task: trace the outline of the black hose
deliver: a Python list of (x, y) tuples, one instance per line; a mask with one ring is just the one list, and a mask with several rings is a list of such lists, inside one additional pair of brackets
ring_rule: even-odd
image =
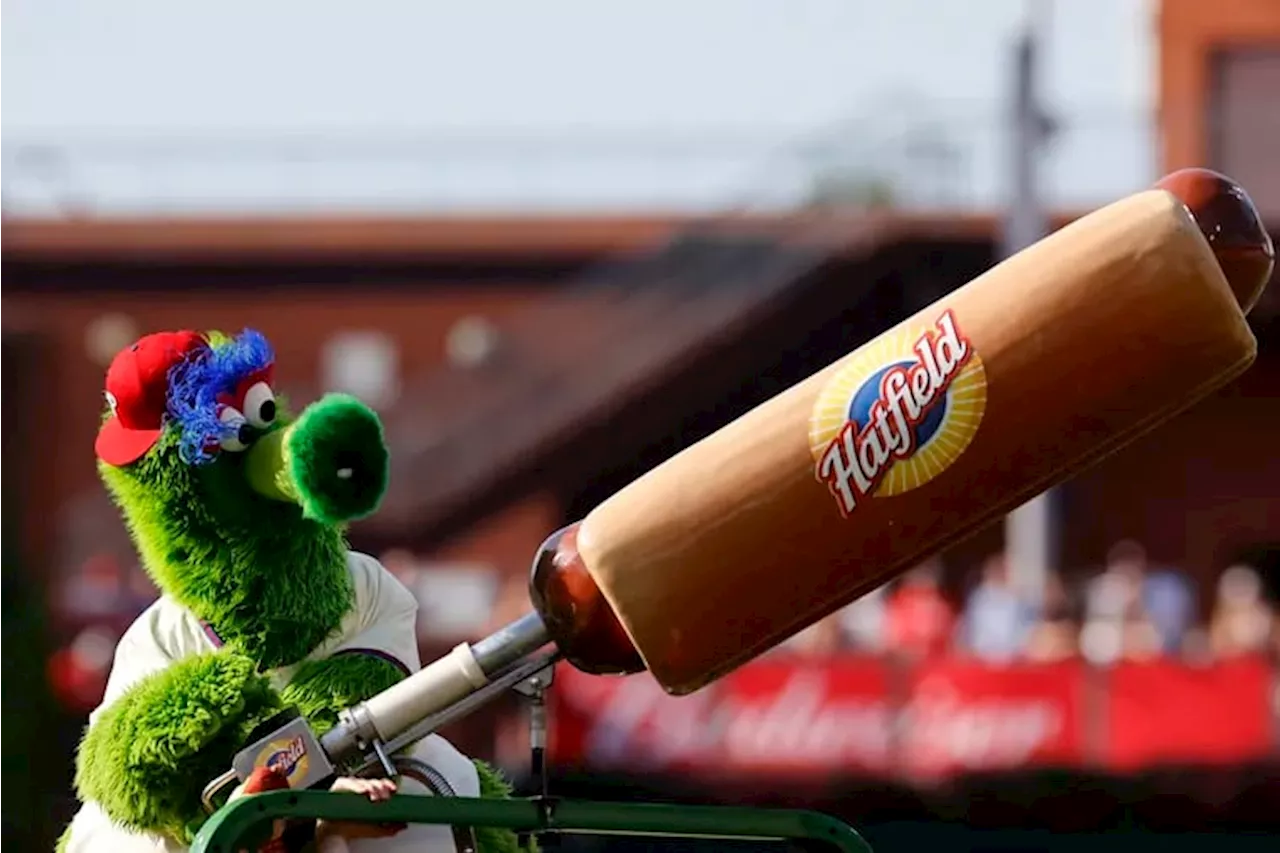
[[(414, 779), (430, 789), (435, 796), (456, 797), (456, 792), (443, 775), (437, 769), (418, 759), (409, 757), (398, 757), (394, 761), (397, 770), (403, 775)], [(477, 841), (473, 827), (453, 826), (451, 830), (458, 853), (477, 853)]]

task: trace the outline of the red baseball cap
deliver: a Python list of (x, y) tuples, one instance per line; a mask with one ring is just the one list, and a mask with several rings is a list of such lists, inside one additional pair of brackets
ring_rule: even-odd
[(162, 433), (167, 404), (168, 372), (189, 353), (208, 344), (204, 336), (195, 331), (160, 332), (146, 336), (117, 354), (107, 371), (105, 391), (113, 415), (101, 426), (95, 444), (95, 451), (99, 459), (113, 466), (129, 465), (139, 459), (157, 443)]

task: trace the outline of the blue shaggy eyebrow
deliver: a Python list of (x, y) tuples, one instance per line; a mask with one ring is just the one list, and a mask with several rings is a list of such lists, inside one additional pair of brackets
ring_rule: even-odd
[(246, 329), (238, 335), (228, 340), (199, 350), (192, 356), (171, 368), (168, 379), (167, 412), (170, 419), (181, 431), (179, 446), (180, 458), (187, 464), (202, 465), (213, 461), (217, 457), (218, 441), (232, 433), (233, 429), (219, 420), (218, 395), (232, 391), (245, 376), (268, 367), (274, 362), (274, 352), (265, 337), (255, 330)]

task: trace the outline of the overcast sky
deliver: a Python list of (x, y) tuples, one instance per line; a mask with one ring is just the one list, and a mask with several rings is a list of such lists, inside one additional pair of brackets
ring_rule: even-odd
[[(742, 199), (787, 199), (802, 191), (815, 168), (833, 164), (889, 174), (919, 203), (997, 204), (1003, 193), (1001, 111), (1008, 91), (1011, 40), (1033, 3), (1022, 0), (650, 0), (639, 2), (476, 0), (228, 0), (198, 4), (168, 0), (7, 0), (2, 35), (5, 204), (34, 206), (56, 196), (103, 209), (298, 207), (339, 204), (368, 207), (715, 207)], [(1046, 181), (1054, 203), (1092, 203), (1141, 187), (1152, 178), (1153, 22), (1151, 0), (1058, 0), (1050, 9), (1043, 92), (1065, 128), (1048, 155)]]

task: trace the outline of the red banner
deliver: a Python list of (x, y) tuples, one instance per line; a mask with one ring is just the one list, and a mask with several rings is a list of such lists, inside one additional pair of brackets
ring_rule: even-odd
[(790, 773), (884, 772), (890, 763), (891, 712), (887, 668), (877, 660), (847, 659), (827, 662), (758, 661), (692, 695), (672, 698), (646, 676), (615, 679), (589, 677), (565, 666), (556, 674), (551, 747), (553, 761), (597, 769), (661, 773), (703, 771)]
[(894, 775), (922, 781), (957, 773), (1005, 770), (1028, 766), (1075, 766), (1098, 761), (1122, 772), (1159, 763), (1229, 763), (1272, 755), (1274, 715), (1270, 703), (1272, 671), (1264, 661), (1236, 661), (1199, 669), (1178, 663), (1125, 664), (1105, 673), (1075, 662), (997, 667), (969, 661), (943, 659), (899, 669), (876, 659), (801, 660), (781, 657), (756, 661), (690, 697), (669, 697), (649, 677), (597, 678), (563, 666), (553, 692), (551, 758), (560, 765), (615, 772), (830, 777), (845, 775)]
[(910, 776), (935, 777), (954, 772), (995, 771), (1035, 764), (1068, 765), (1079, 763), (1083, 756), (1082, 696), (1083, 666), (1075, 663), (994, 667), (977, 662), (941, 660), (918, 665), (908, 676), (909, 692), (899, 718), (901, 769)]
[(1119, 665), (1107, 674), (1107, 765), (1120, 771), (1162, 764), (1230, 764), (1265, 756), (1272, 751), (1276, 721), (1271, 703), (1273, 671), (1263, 659), (1246, 658), (1200, 667), (1164, 662)]

